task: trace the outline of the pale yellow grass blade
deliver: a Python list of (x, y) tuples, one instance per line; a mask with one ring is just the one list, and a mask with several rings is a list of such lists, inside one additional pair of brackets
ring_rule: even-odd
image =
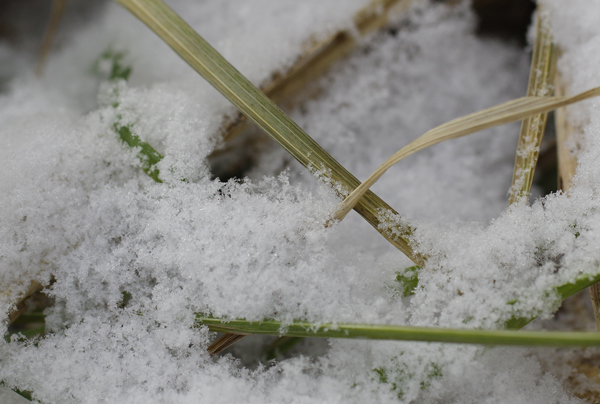
[[(538, 159), (547, 119), (547, 111), (527, 118), (523, 120), (517, 150), (512, 185), (510, 191), (510, 204), (523, 200), (528, 200)], [(547, 96), (552, 95), (553, 85), (556, 68), (556, 54), (552, 40), (552, 36), (548, 19), (538, 6), (538, 10), (536, 26), (536, 36), (531, 66), (527, 96)]]
[[(562, 107), (555, 110), (555, 120), (557, 149), (558, 169), (558, 184), (560, 189), (568, 193), (571, 187), (573, 179), (575, 175), (577, 164), (577, 158), (575, 152), (568, 145), (575, 145), (574, 138), (578, 137), (580, 129), (574, 127), (569, 123), (566, 108)], [(555, 92), (556, 96), (563, 96), (566, 92), (565, 86), (559, 73), (555, 78)]]
[(345, 199), (334, 218), (338, 220), (342, 220), (369, 188), (392, 166), (413, 153), (446, 140), (458, 138), (484, 129), (519, 120), (563, 106), (581, 101), (591, 97), (600, 95), (600, 87), (598, 87), (571, 97), (525, 97), (517, 99), (462, 117), (439, 126), (426, 133), (397, 152), (385, 162)]
[[(576, 170), (577, 164), (577, 158), (575, 153), (570, 149), (569, 145), (574, 143), (573, 140), (578, 130), (569, 124), (566, 108), (562, 107), (557, 109), (555, 113), (555, 123), (557, 140), (558, 176), (559, 188), (568, 193), (571, 187)], [(600, 331), (600, 284), (596, 283), (589, 287), (589, 292), (592, 304), (593, 312), (598, 331)], [(555, 84), (555, 93), (559, 96), (565, 93), (565, 85), (562, 81), (560, 75), (556, 75)]]
[(52, 11), (48, 27), (45, 32), (42, 47), (40, 53), (36, 70), (36, 75), (41, 76), (43, 72), (46, 61), (52, 47), (56, 33), (65, 10), (68, 0), (53, 0)]

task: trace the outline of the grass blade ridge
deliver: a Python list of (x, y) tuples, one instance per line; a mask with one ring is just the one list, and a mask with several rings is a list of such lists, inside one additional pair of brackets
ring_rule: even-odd
[[(515, 165), (510, 195), (510, 205), (520, 200), (528, 200), (532, 184), (541, 144), (547, 119), (547, 111), (527, 118), (523, 120), (517, 149)], [(556, 54), (552, 40), (552, 36), (547, 18), (538, 7), (536, 26), (536, 36), (527, 93), (528, 96), (551, 96), (556, 68)]]

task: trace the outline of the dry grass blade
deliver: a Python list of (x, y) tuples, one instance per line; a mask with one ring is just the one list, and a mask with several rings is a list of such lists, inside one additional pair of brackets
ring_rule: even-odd
[(51, 49), (54, 39), (57, 30), (65, 10), (68, 0), (53, 0), (52, 11), (48, 27), (45, 32), (42, 46), (36, 70), (36, 74), (40, 77), (43, 72), (46, 60)]
[(31, 281), (30, 285), (27, 291), (21, 296), (17, 302), (16, 308), (13, 312), (9, 314), (9, 324), (11, 324), (25, 311), (26, 307), (25, 303), (27, 299), (28, 299), (32, 296), (37, 292), (39, 292), (43, 289), (43, 285), (35, 281)]
[(250, 334), (227, 333), (221, 337), (211, 344), (207, 349), (210, 355), (213, 355), (223, 351), (237, 342), (243, 338)]
[[(557, 139), (558, 159), (558, 177), (559, 188), (565, 192), (569, 192), (576, 170), (577, 164), (577, 160), (576, 156), (568, 146), (576, 130), (569, 124), (565, 107), (556, 109), (555, 116), (555, 123)], [(597, 282), (589, 287), (590, 296), (597, 328), (600, 332), (600, 286)], [(561, 95), (565, 94), (565, 87), (561, 80), (560, 75), (557, 75), (555, 81), (555, 91), (557, 95)]]
[[(350, 191), (361, 183), (326, 152), (280, 109), (232, 66), (213, 48), (161, 0), (116, 0), (145, 23), (189, 64), (248, 117), (280, 144), (295, 158), (306, 167), (323, 172), (328, 179)], [(355, 205), (355, 210), (360, 214), (388, 240), (416, 263), (421, 263), (422, 259), (413, 253), (408, 244), (407, 237), (411, 231), (409, 227), (399, 236), (391, 232), (383, 232), (378, 229), (379, 224), (378, 213), (381, 209), (392, 209), (372, 192), (367, 192)]]
[[(523, 200), (527, 200), (529, 196), (547, 119), (547, 111), (527, 118), (523, 120), (517, 150), (513, 178), (510, 193), (510, 204)], [(546, 96), (551, 95), (556, 68), (556, 54), (552, 40), (551, 32), (547, 18), (540, 10), (538, 5), (538, 11), (536, 25), (536, 34), (527, 95), (532, 96)]]
[(598, 331), (600, 331), (600, 284), (596, 283), (596, 284), (590, 286), (589, 291), (593, 309), (595, 319)]
[[(576, 170), (577, 164), (577, 159), (575, 153), (568, 146), (577, 130), (570, 125), (568, 121), (566, 108), (562, 107), (555, 110), (555, 121), (557, 142), (558, 174), (558, 180), (559, 188), (567, 193), (571, 187)], [(555, 80), (555, 94), (558, 96), (564, 96), (566, 92), (565, 86), (562, 82), (561, 76), (557, 74)]]
[[(357, 46), (356, 34), (348, 31), (340, 31), (313, 45), (285, 72), (273, 75), (273, 79), (265, 85), (261, 86), (261, 90), (273, 101), (277, 103), (288, 99), (305, 87), (307, 83), (311, 82), (324, 73), (335, 62), (349, 54)], [(387, 23), (389, 13), (393, 10), (406, 8), (413, 0), (373, 0), (356, 14), (354, 18), (354, 25), (359, 35), (364, 35), (382, 28)], [(224, 137), (226, 141), (233, 139), (245, 129), (248, 123), (244, 116), (240, 114), (227, 124)]]
[(513, 100), (454, 120), (439, 126), (429, 131), (397, 152), (385, 162), (366, 180), (345, 199), (335, 216), (335, 220), (342, 220), (345, 216), (376, 181), (392, 166), (413, 153), (446, 140), (455, 139), (484, 129), (522, 119), (544, 112), (550, 111), (559, 107), (574, 103), (596, 96), (600, 95), (600, 87), (598, 87), (571, 97), (525, 97)]

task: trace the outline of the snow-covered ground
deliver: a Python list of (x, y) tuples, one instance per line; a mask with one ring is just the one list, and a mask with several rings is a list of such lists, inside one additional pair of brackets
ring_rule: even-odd
[[(549, 317), (557, 308), (556, 296), (548, 292), (582, 274), (599, 274), (600, 247), (599, 177), (600, 100), (593, 99), (569, 108), (574, 123), (583, 129), (581, 162), (571, 195), (557, 194), (509, 209), (507, 193), (511, 182), (519, 124), (511, 124), (432, 147), (406, 159), (387, 173), (372, 189), (414, 226), (413, 247), (428, 257), (413, 297), (402, 297), (395, 276), (414, 264), (354, 213), (332, 227), (323, 226), (341, 200), (273, 143), (262, 145), (246, 178), (225, 182), (215, 179), (206, 158), (221, 145), (221, 124), (236, 113), (232, 106), (133, 16), (116, 4), (108, 3), (94, 21), (76, 29), (50, 58), (43, 79), (35, 78), (28, 54), (0, 42), (0, 159), (3, 169), (0, 184), (0, 310), (7, 314), (31, 278), (46, 284), (56, 303), (46, 311), (47, 335), (40, 340), (0, 342), (0, 379), (9, 387), (31, 392), (42, 403), (312, 403), (363, 402), (566, 403), (578, 401), (530, 350), (424, 343), (335, 340), (301, 342), (290, 358), (274, 363), (256, 364), (270, 338), (248, 337), (232, 349), (235, 354), (211, 358), (205, 349), (216, 337), (206, 329), (194, 327), (195, 312), (230, 318), (423, 325), (447, 327), (498, 328), (513, 315)], [(393, 17), (388, 29), (364, 39), (350, 57), (336, 64), (319, 83), (320, 95), (290, 112), (295, 121), (360, 180), (365, 178), (392, 153), (437, 124), (526, 94), (530, 56), (516, 45), (474, 36), (475, 18), (467, 4), (450, 7), (418, 0), (408, 12)], [(308, 41), (352, 26), (352, 18), (365, 0), (309, 0), (211, 1), (173, 0), (168, 3), (256, 85), (292, 64)], [(567, 8), (559, 0), (544, 0), (562, 55), (558, 65), (573, 93), (599, 85), (600, 11), (600, 1), (572, 0)], [(124, 147), (114, 129), (115, 122), (123, 122), (166, 157), (158, 164), (164, 183), (156, 183), (140, 169), (136, 151)], [(128, 82), (109, 83), (98, 60), (104, 52), (123, 53), (122, 63), (133, 68)], [(124, 306), (124, 291), (131, 297)]]

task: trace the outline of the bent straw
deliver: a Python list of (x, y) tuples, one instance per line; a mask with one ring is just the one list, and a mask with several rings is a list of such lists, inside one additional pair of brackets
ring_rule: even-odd
[(335, 220), (342, 220), (369, 189), (390, 167), (412, 154), (423, 149), (447, 140), (453, 139), (477, 132), (485, 129), (525, 118), (600, 95), (600, 86), (571, 97), (523, 97), (450, 121), (431, 130), (401, 149), (386, 161), (345, 199), (334, 217)]

